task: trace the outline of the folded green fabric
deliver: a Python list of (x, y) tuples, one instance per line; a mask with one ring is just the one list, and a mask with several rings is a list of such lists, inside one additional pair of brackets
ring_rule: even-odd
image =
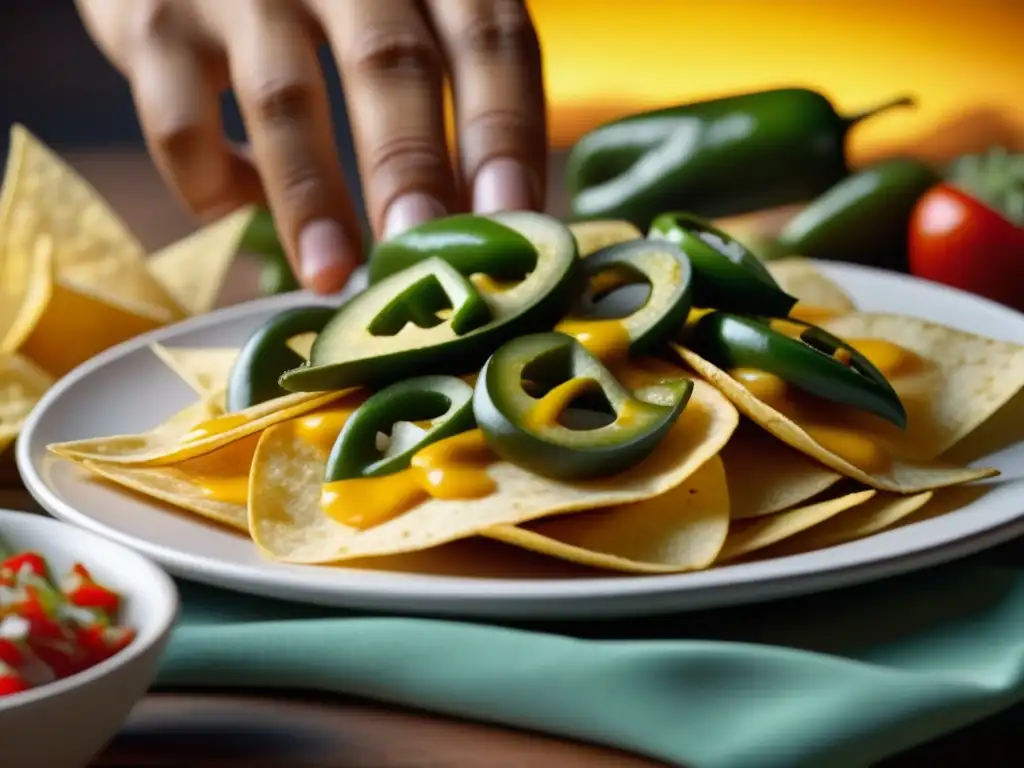
[(377, 617), (286, 604), (182, 584), (184, 614), (164, 660), (157, 686), (270, 687), (331, 691), (611, 745), (692, 768), (780, 768), (864, 766), (992, 714), (1024, 697), (1024, 541), (977, 558), (866, 586), (780, 602), (658, 619), (509, 627), (450, 621)]

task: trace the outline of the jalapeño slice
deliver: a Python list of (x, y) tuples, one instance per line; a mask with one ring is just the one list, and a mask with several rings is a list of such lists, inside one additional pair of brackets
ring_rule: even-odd
[(497, 280), (522, 280), (536, 265), (537, 253), (531, 240), (518, 230), (491, 217), (468, 214), (461, 214), (429, 221), (394, 238), (377, 243), (371, 253), (369, 263), (369, 280), (372, 284), (430, 257), (440, 257), (465, 275), (483, 273)]
[(872, 413), (905, 430), (907, 421), (906, 411), (898, 395), (883, 374), (860, 352), (834, 335), (816, 326), (790, 319), (785, 321), (804, 328), (797, 339), (772, 328), (765, 321), (721, 312), (712, 312), (702, 317), (687, 333), (686, 346), (723, 370), (749, 368), (773, 374), (795, 387), (822, 399)]
[(587, 285), (567, 323), (574, 324), (581, 321), (617, 322), (628, 335), (630, 355), (651, 354), (684, 324), (691, 307), (691, 264), (678, 246), (666, 241), (636, 240), (608, 246), (583, 259), (582, 270)]
[(760, 260), (738, 241), (700, 217), (684, 213), (664, 213), (654, 218), (648, 238), (667, 240), (677, 244), (690, 260), (693, 268), (693, 301), (695, 306), (774, 317), (786, 317), (798, 299), (782, 291)]
[[(546, 333), (520, 337), (504, 345), (487, 361), (477, 380), (473, 400), (475, 418), (490, 447), (505, 460), (543, 476), (561, 480), (584, 480), (626, 471), (647, 457), (684, 410), (694, 386), (688, 379), (659, 385), (657, 395), (664, 405), (640, 399), (623, 386), (604, 365), (574, 338), (560, 333)], [(611, 411), (611, 422), (595, 428), (573, 428), (562, 423), (572, 415), (565, 413), (578, 404)]]
[(229, 412), (236, 412), (257, 404), (288, 394), (277, 382), (282, 373), (304, 362), (302, 358), (287, 346), (288, 340), (301, 334), (319, 332), (335, 314), (337, 307), (323, 306), (306, 306), (286, 310), (272, 317), (256, 330), (242, 347), (229, 375), (226, 399), (226, 407)]
[[(472, 402), (473, 388), (459, 378), (450, 376), (423, 376), (402, 381), (380, 390), (364, 402), (346, 422), (334, 445), (327, 462), (325, 483), (361, 477), (373, 477), (391, 474), (407, 468), (416, 452), (428, 445), (474, 428)], [(377, 447), (378, 433), (389, 434), (389, 443), (383, 451)], [(421, 422), (430, 422), (427, 427), (417, 426)]]
[(579, 263), (575, 241), (567, 227), (547, 215), (526, 212), (496, 214), (493, 219), (514, 230), (533, 245), (533, 259), (521, 281), (485, 290), (476, 287), (469, 277), (479, 274), (504, 279), (509, 273), (501, 255), (482, 249), (455, 266), (440, 256), (429, 257), (379, 280), (343, 305), (314, 341), (309, 364), (287, 371), (279, 382), (289, 391), (321, 391), (361, 385), (379, 387), (428, 371), (436, 373), (461, 373), (477, 370), (499, 345), (519, 335), (550, 329), (567, 312), (575, 289)]

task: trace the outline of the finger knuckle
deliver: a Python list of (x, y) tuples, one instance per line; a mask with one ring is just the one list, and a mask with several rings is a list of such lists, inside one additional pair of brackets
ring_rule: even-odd
[(373, 189), (379, 191), (383, 190), (386, 196), (396, 189), (411, 187), (437, 186), (448, 176), (446, 159), (439, 154), (437, 148), (425, 137), (404, 136), (396, 137), (380, 142), (369, 151), (366, 161), (368, 175)]
[(257, 78), (243, 85), (243, 99), (249, 103), (254, 118), (262, 124), (270, 127), (291, 125), (310, 121), (314, 108), (315, 93), (312, 84), (301, 79), (280, 77), (269, 74), (261, 78)]
[(471, 145), (490, 147), (492, 154), (507, 154), (526, 146), (533, 146), (544, 142), (544, 122), (526, 110), (494, 108), (481, 111), (468, 118), (463, 128), (463, 133)]
[(280, 202), (286, 215), (291, 214), (293, 218), (300, 219), (308, 217), (309, 212), (324, 210), (328, 196), (328, 190), (323, 178), (311, 164), (295, 162), (284, 166), (279, 172), (276, 179), (276, 196)]
[(363, 34), (353, 48), (350, 58), (351, 67), (358, 73), (373, 76), (415, 75), (440, 76), (441, 68), (440, 56), (433, 42), (425, 32), (405, 27), (376, 27)]
[(473, 56), (490, 58), (501, 57), (525, 61), (539, 57), (539, 43), (534, 27), (524, 6), (520, 1), (493, 2), (474, 12), (463, 27), (458, 37), (458, 47)]

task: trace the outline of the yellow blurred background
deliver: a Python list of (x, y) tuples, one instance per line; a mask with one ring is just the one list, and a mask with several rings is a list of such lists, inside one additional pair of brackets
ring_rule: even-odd
[(906, 92), (920, 101), (915, 110), (898, 110), (863, 123), (851, 132), (850, 151), (854, 162), (907, 146), (922, 156), (940, 158), (995, 143), (1024, 149), (1024, 0), (582, 0), (530, 0), (529, 4), (544, 50), (552, 139), (556, 147), (568, 147), (583, 133), (602, 122), (633, 112), (758, 88), (796, 85), (817, 88), (831, 98), (840, 112), (855, 112)]

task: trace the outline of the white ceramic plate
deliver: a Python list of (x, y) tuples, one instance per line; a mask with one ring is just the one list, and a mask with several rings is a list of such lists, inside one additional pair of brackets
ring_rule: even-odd
[[(635, 577), (496, 579), (380, 572), (339, 568), (293, 566), (266, 561), (247, 539), (85, 479), (74, 467), (47, 454), (47, 443), (109, 434), (145, 431), (193, 400), (190, 391), (146, 349), (151, 341), (180, 346), (238, 346), (256, 326), (281, 308), (314, 301), (308, 294), (270, 298), (227, 309), (146, 335), (101, 354), (66, 377), (47, 394), (27, 423), (18, 443), (17, 460), (28, 489), (53, 515), (143, 551), (176, 575), (234, 590), (299, 601), (370, 610), (510, 618), (595, 617), (663, 613), (769, 599), (872, 580), (960, 557), (1024, 533), (1024, 444), (1017, 444), (985, 459), (1003, 472), (996, 488), (971, 505), (947, 515), (845, 545), (803, 555), (679, 575)], [(843, 286), (864, 310), (912, 314), (989, 336), (1024, 343), (1024, 316), (984, 300), (920, 280), (849, 265), (821, 264), (821, 268)]]

